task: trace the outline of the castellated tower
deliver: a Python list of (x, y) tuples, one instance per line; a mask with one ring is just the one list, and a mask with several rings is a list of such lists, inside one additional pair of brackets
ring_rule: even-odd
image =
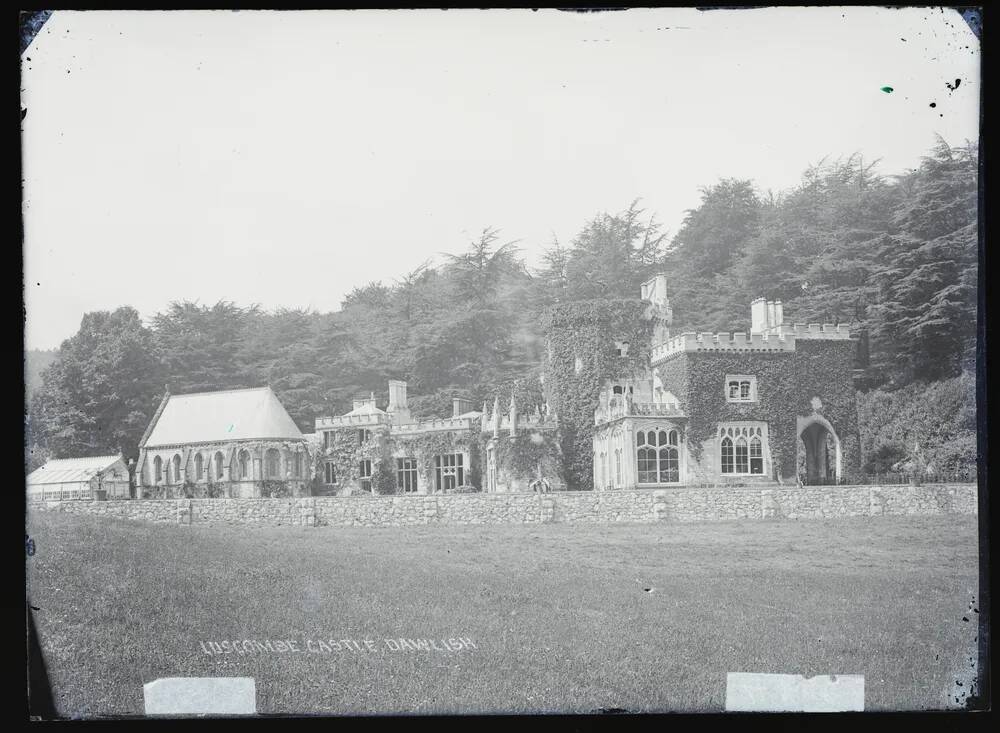
[(650, 303), (646, 316), (655, 320), (652, 345), (656, 346), (666, 342), (671, 337), (669, 328), (672, 323), (672, 311), (667, 294), (667, 278), (665, 274), (661, 273), (655, 275), (641, 285), (640, 299)]

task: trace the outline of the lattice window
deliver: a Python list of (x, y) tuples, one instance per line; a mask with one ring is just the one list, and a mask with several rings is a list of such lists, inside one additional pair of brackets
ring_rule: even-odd
[(444, 454), (435, 457), (435, 467), (436, 489), (438, 491), (450, 490), (464, 484), (464, 477), (463, 454)]
[(363, 491), (372, 492), (372, 482), (371, 478), (372, 474), (372, 461), (367, 459), (360, 461), (359, 470), (360, 486)]
[(415, 493), (417, 490), (417, 462), (415, 458), (398, 458), (396, 462), (397, 464), (397, 489), (403, 493)]
[(726, 375), (726, 398), (728, 402), (757, 402), (757, 388), (755, 376), (741, 375)]
[(679, 437), (676, 430), (649, 430), (636, 433), (638, 484), (675, 483), (679, 481)]
[(719, 429), (720, 449), (720, 469), (723, 474), (746, 475), (764, 475), (764, 445), (766, 441), (766, 434), (760, 426), (724, 426)]

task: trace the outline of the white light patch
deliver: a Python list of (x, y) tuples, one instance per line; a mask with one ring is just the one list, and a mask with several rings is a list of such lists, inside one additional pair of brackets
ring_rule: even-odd
[(144, 685), (145, 715), (256, 715), (256, 692), (254, 679), (242, 677), (179, 677), (159, 679)]
[(754, 712), (839, 712), (864, 710), (864, 675), (822, 675), (809, 678), (799, 675), (755, 673), (728, 673), (725, 711)]

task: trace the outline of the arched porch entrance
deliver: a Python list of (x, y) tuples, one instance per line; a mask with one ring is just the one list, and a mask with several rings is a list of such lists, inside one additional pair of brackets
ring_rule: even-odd
[(829, 421), (817, 414), (806, 418), (799, 418), (798, 431), (800, 459), (797, 463), (804, 466), (804, 484), (837, 484), (842, 476), (842, 454), (840, 440)]

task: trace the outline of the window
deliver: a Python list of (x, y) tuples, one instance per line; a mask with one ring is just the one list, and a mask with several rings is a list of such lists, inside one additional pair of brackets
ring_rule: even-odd
[(638, 484), (675, 483), (679, 481), (679, 436), (677, 430), (649, 430), (636, 433)]
[(196, 454), (194, 459), (195, 475), (195, 481), (201, 481), (203, 477), (204, 464), (202, 455), (199, 453)]
[(417, 463), (415, 458), (398, 458), (396, 462), (397, 464), (397, 489), (403, 493), (413, 493), (417, 491)]
[(325, 462), (324, 467), (324, 483), (328, 485), (332, 485), (337, 483), (335, 464), (332, 462)]
[(175, 483), (180, 483), (181, 469), (181, 458), (179, 455), (175, 455), (172, 460), (171, 480)]
[(160, 457), (156, 456), (153, 462), (154, 484), (159, 484), (162, 479), (162, 461)]
[(368, 492), (372, 492), (372, 483), (371, 479), (372, 473), (372, 465), (370, 460), (361, 460), (359, 467), (359, 474), (361, 489)]
[(371, 434), (369, 430), (365, 429), (359, 429), (358, 432), (358, 444), (360, 445), (371, 438)]
[(726, 437), (722, 439), (721, 448), (721, 469), (722, 473), (734, 473), (734, 462), (733, 443), (731, 438)]
[(270, 479), (280, 478), (280, 452), (276, 449), (267, 449), (265, 456), (266, 477)]
[(750, 474), (764, 474), (763, 466), (762, 445), (760, 437), (755, 436), (750, 440), (749, 447), (749, 452)]
[(735, 473), (742, 474), (748, 473), (748, 446), (745, 438), (739, 437), (735, 442)]
[(621, 460), (621, 449), (615, 449), (615, 468), (616, 486), (620, 486), (622, 483)]
[(754, 376), (738, 375), (726, 375), (726, 398), (728, 402), (757, 402), (756, 378)]
[(324, 449), (329, 449), (332, 444), (332, 438), (333, 434), (332, 431), (324, 431), (323, 435), (324, 439)]
[(238, 457), (240, 478), (242, 479), (246, 479), (250, 478), (251, 460), (249, 452), (245, 450), (241, 450)]
[(623, 357), (627, 356), (628, 351), (629, 347), (629, 342), (624, 342), (616, 341), (615, 346), (616, 356)]
[(217, 452), (214, 457), (215, 467), (215, 475), (216, 479), (221, 480), (224, 478), (224, 457), (221, 452)]
[(758, 425), (721, 426), (719, 433), (720, 441), (720, 469), (723, 474), (748, 475), (764, 475), (764, 469), (763, 447), (766, 441), (766, 430)]
[(304, 453), (298, 452), (294, 454), (293, 465), (294, 477), (299, 478), (303, 477), (304, 457)]
[(435, 457), (436, 490), (441, 491), (448, 489), (452, 489), (464, 484), (464, 477), (463, 454), (446, 454)]

